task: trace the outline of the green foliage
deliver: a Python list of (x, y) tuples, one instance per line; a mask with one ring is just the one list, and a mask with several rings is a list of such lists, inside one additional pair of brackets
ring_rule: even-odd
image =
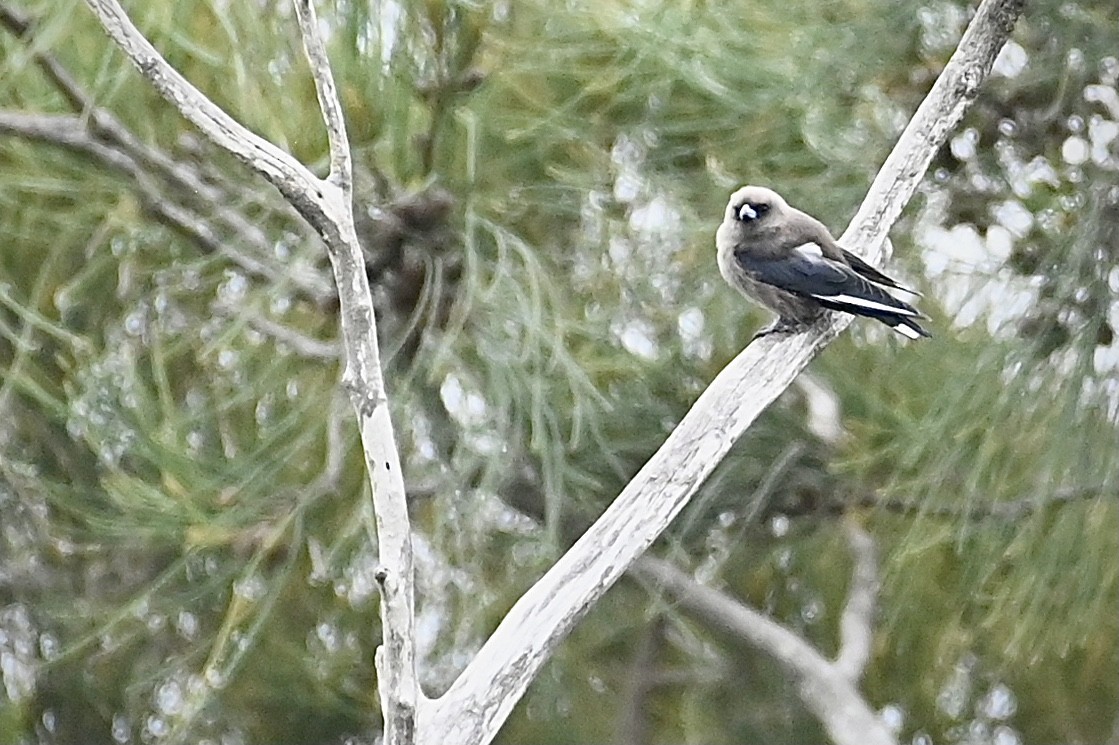
[[(839, 232), (906, 119), (951, 51), (966, 18), (962, 5), (843, 0), (760, 3), (430, 3), (338, 3), (320, 8), (359, 169), (360, 203), (393, 409), (417, 527), (422, 674), (430, 692), (444, 688), (523, 590), (642, 465), (709, 380), (763, 321), (716, 278), (711, 235), (728, 191), (742, 182), (770, 183)], [(206, 144), (128, 67), (81, 4), (42, 0), (22, 9), (38, 22), (30, 40), (0, 34), (0, 112), (75, 114), (34, 57), (53, 54), (98, 106), (219, 191), (217, 204), (159, 177), (143, 183), (80, 152), (0, 131), (0, 557), (0, 654), (9, 655), (0, 707), (0, 742), (216, 741), (318, 743), (375, 733), (376, 551), (359, 445), (338, 390), (339, 361), (302, 343), (336, 336), (335, 308), (291, 278), (301, 269), (330, 275), (318, 245), (266, 187)], [(898, 271), (920, 280), (936, 338), (905, 346), (858, 322), (811, 370), (841, 406), (842, 439), (820, 440), (805, 393), (794, 387), (744, 437), (656, 549), (768, 613), (832, 654), (851, 570), (837, 514), (855, 508), (879, 544), (884, 582), (875, 651), (863, 688), (871, 705), (905, 712), (901, 736), (963, 742), (969, 726), (1006, 727), (1025, 741), (1098, 741), (1111, 731), (1115, 695), (1119, 441), (1113, 328), (1117, 320), (1119, 138), (1105, 139), (1119, 117), (1104, 100), (1116, 84), (1114, 9), (1108, 1), (1062, 3), (1032, 3), (1015, 39), (1029, 63), (1018, 74), (994, 76), (895, 237)], [(651, 742), (818, 742), (824, 736), (774, 661), (688, 616), (651, 589), (625, 582), (594, 609), (531, 690), (500, 737), (505, 743), (616, 739), (643, 638), (655, 649), (645, 716)], [(158, 2), (132, 8), (137, 24), (186, 78), (252, 129), (319, 168), (327, 155), (323, 128), (288, 4)], [(282, 277), (272, 282), (150, 214), (151, 200), (190, 206), (224, 246), (249, 254)], [(972, 224), (984, 259), (944, 266), (930, 237)], [(265, 233), (263, 247), (218, 218), (229, 207)], [(1097, 148), (1084, 163), (1067, 162), (1071, 137)], [(1005, 222), (1010, 200), (1033, 217), (1026, 230)], [(993, 705), (1006, 689), (1017, 704), (1008, 715)]]

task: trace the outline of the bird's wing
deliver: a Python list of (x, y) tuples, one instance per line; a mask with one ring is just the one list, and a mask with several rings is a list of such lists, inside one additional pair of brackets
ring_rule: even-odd
[(876, 284), (900, 290), (921, 297), (920, 293), (901, 284), (892, 278), (868, 264), (856, 255), (841, 247), (844, 258), (853, 270), (866, 279)]
[(866, 316), (879, 317), (884, 315), (919, 318), (925, 317), (912, 306), (894, 297), (862, 276), (850, 267), (826, 257), (817, 243), (805, 243), (794, 248), (783, 256), (776, 258), (761, 258), (744, 251), (735, 252), (735, 258), (748, 275), (756, 280), (799, 296), (813, 298), (826, 307)]

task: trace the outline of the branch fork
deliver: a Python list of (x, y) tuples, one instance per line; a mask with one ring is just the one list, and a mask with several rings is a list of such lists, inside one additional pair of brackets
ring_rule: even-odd
[(878, 581), (876, 552), (873, 540), (853, 519), (845, 519), (844, 527), (854, 564), (847, 602), (840, 619), (840, 647), (836, 658), (830, 661), (810, 643), (764, 614), (715, 589), (702, 584), (667, 561), (649, 556), (640, 557), (633, 567), (634, 574), (673, 597), (682, 607), (776, 659), (796, 681), (801, 700), (823, 725), (836, 745), (896, 745), (896, 739), (858, 691), (858, 683), (870, 659)]

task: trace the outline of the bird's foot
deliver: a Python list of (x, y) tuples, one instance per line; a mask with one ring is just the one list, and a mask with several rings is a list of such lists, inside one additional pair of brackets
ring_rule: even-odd
[(807, 325), (785, 318), (778, 318), (777, 320), (755, 333), (751, 341), (755, 341), (763, 337), (773, 335), (790, 335), (802, 332), (807, 328)]

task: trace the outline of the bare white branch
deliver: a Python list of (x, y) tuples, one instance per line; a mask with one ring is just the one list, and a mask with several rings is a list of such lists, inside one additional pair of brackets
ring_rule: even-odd
[[(671, 522), (738, 438), (825, 345), (846, 327), (851, 320), (833, 316), (806, 334), (764, 337), (747, 347), (715, 379), (660, 448), (600, 518), (562, 558), (513, 607), (499, 627), (443, 697), (435, 701), (424, 730), (439, 734), (439, 742), (450, 745), (490, 742), (535, 675), (569, 631)], [(882, 258), (885, 235), (915, 190), (933, 156), (976, 95), (1022, 8), (1023, 0), (984, 0), (955, 53), (902, 135), (842, 241), (875, 262)], [(828, 665), (831, 676), (842, 678)]]
[(652, 582), (671, 595), (683, 607), (777, 659), (794, 677), (803, 703), (818, 718), (836, 745), (896, 745), (895, 738), (862, 697), (852, 680), (845, 676), (814, 647), (801, 637), (765, 615), (715, 589), (704, 585), (666, 561), (645, 555), (632, 566), (633, 573)]
[(353, 212), (353, 181), (352, 164), (342, 111), (311, 0), (294, 0), (304, 45), (327, 128), (332, 167), (323, 192), (340, 239), (332, 241), (332, 231), (324, 234), (339, 291), (347, 365), (343, 380), (359, 418), (361, 436), (372, 487), (380, 566), (376, 574), (381, 593), (382, 645), (377, 651), (375, 661), (384, 727), (384, 741), (390, 745), (410, 745), (419, 739), (417, 732), (419, 709), (427, 701), (419, 687), (415, 656), (414, 575), (411, 530), (402, 471), (387, 399), (376, 332), (376, 323), (364, 258), (356, 233)]
[(385, 718), (384, 740), (392, 745), (415, 742), (417, 710), (424, 702), (415, 671), (414, 589), (412, 543), (401, 467), (388, 408), (376, 332), (376, 321), (362, 254), (357, 240), (352, 210), (352, 172), (341, 109), (318, 31), (314, 10), (309, 0), (295, 0), (305, 47), (330, 138), (332, 172), (327, 180), (320, 180), (293, 157), (237, 123), (174, 70), (134, 26), (116, 0), (86, 0), (104, 28), (156, 90), (217, 145), (225, 149), (270, 181), (323, 238), (333, 269), (339, 297), (346, 365), (343, 380), (357, 414), (373, 494), (381, 568), (378, 573), (382, 594), (381, 614), (384, 643), (377, 653), (378, 686)]
[(306, 54), (312, 70), (318, 99), (327, 129), (330, 152), (330, 179), (346, 194), (352, 196), (353, 169), (342, 109), (321, 35), (318, 31), (316, 15), (311, 0), (294, 0)]
[(854, 685), (859, 681), (871, 656), (874, 627), (874, 615), (879, 584), (877, 550), (872, 537), (852, 519), (845, 519), (844, 524), (854, 562), (851, 583), (846, 604), (840, 619), (840, 648), (833, 665), (840, 674)]

